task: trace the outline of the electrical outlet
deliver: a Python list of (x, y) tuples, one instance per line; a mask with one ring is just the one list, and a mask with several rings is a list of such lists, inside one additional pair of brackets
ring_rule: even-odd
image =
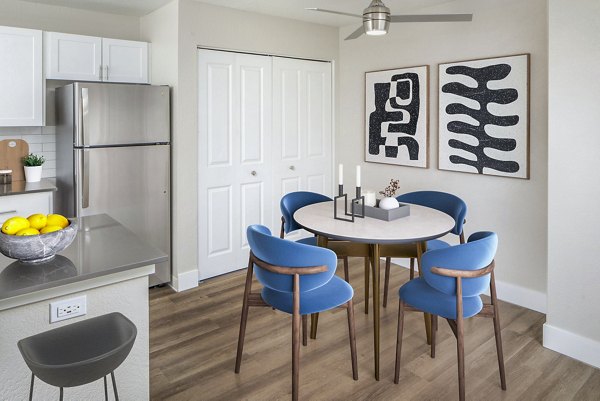
[(67, 299), (51, 303), (50, 306), (50, 323), (52, 323), (79, 316), (85, 315), (87, 312), (87, 299), (86, 295), (84, 295), (79, 297)]

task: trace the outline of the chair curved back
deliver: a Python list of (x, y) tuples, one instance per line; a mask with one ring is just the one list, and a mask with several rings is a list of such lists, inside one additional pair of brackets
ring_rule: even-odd
[(463, 231), (463, 226), (467, 211), (467, 205), (462, 199), (450, 193), (435, 191), (416, 191), (400, 195), (396, 198), (399, 202), (416, 204), (436, 209), (445, 213), (452, 217), (455, 221), (455, 227), (451, 232), (456, 235), (460, 235)]
[(305, 206), (321, 202), (332, 201), (331, 198), (321, 194), (305, 191), (298, 191), (289, 193), (283, 196), (280, 202), (280, 206), (281, 212), (284, 218), (284, 231), (287, 233), (301, 228), (293, 218), (294, 212)]
[[(492, 232), (478, 232), (471, 235), (468, 239), (467, 243), (441, 249), (429, 251), (423, 254), (422, 259), (422, 269), (425, 281), (432, 287), (444, 293), (451, 295), (456, 295), (456, 279), (452, 277), (441, 276), (430, 271), (432, 267), (438, 267), (457, 270), (477, 270), (488, 266), (493, 260), (496, 253), (498, 241), (497, 235)], [(462, 279), (462, 290), (464, 298), (479, 295), (486, 291), (490, 283), (490, 273), (483, 276), (475, 278), (466, 278)]]
[[(259, 259), (272, 265), (288, 267), (309, 267), (327, 265), (327, 271), (321, 273), (300, 275), (300, 292), (310, 291), (329, 282), (335, 273), (337, 264), (337, 255), (329, 249), (312, 246), (283, 239), (273, 236), (267, 227), (260, 225), (250, 225), (247, 229), (247, 237), (253, 254)], [(257, 278), (262, 285), (271, 289), (282, 292), (293, 292), (293, 275), (273, 273), (255, 264), (254, 268)]]

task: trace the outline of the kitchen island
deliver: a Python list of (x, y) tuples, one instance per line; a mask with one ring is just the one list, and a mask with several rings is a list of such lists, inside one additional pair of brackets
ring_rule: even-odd
[[(119, 395), (123, 399), (147, 400), (149, 396), (148, 276), (154, 272), (154, 265), (168, 259), (165, 254), (141, 240), (133, 233), (108, 215), (95, 215), (78, 219), (79, 231), (73, 243), (51, 261), (37, 265), (27, 265), (0, 255), (0, 388), (2, 392), (0, 399), (26, 399), (29, 391), (30, 372), (17, 349), (17, 341), (28, 336), (85, 319), (117, 311), (128, 317), (137, 327), (138, 335), (131, 353), (115, 374), (119, 388)], [(86, 295), (87, 315), (50, 324), (50, 303)], [(65, 389), (65, 400), (104, 399), (102, 380), (85, 386)], [(58, 390), (36, 379), (34, 399), (58, 399)]]

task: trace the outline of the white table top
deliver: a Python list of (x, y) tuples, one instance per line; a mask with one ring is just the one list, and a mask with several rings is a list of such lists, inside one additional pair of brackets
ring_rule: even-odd
[(450, 232), (455, 226), (454, 219), (448, 215), (435, 209), (411, 204), (409, 216), (390, 221), (380, 220), (368, 217), (362, 218), (356, 218), (354, 223), (334, 219), (333, 201), (309, 205), (297, 210), (294, 215), (294, 219), (307, 230), (313, 233), (335, 239), (374, 244), (399, 243), (410, 243), (438, 238)]

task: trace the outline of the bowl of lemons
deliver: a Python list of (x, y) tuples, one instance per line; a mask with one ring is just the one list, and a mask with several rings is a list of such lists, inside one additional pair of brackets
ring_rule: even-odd
[(53, 259), (56, 254), (64, 249), (72, 243), (77, 233), (77, 226), (76, 222), (58, 214), (34, 214), (26, 218), (18, 216), (10, 218), (3, 223), (0, 231), (0, 253), (10, 258), (19, 260), (24, 263), (41, 263)]

